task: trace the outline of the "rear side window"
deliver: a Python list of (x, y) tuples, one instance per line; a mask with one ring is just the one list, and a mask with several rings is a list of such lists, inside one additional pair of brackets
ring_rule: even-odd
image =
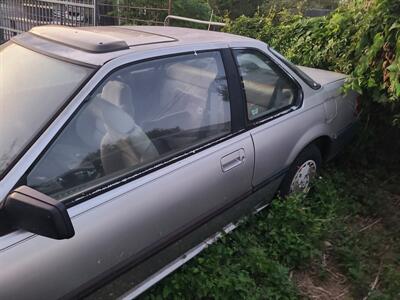
[(91, 189), (106, 182), (117, 180), (133, 172), (198, 146), (211, 140), (224, 136), (230, 132), (230, 107), (227, 82), (220, 52), (214, 51), (159, 59), (140, 63), (123, 68), (109, 76), (93, 93), (32, 170), (27, 177), (27, 185), (57, 199), (64, 199)]
[(298, 90), (291, 80), (286, 77), (283, 73), (268, 57), (257, 51), (253, 50), (235, 50), (234, 52), (241, 77), (246, 98), (248, 120), (254, 120), (277, 113), (294, 105), (297, 100)]
[(272, 48), (268, 48), (272, 53), (277, 58), (289, 68), (304, 81), (307, 85), (316, 90), (317, 90), (322, 87), (321, 86), (320, 84), (315, 81), (294, 64), (283, 57), (282, 55)]

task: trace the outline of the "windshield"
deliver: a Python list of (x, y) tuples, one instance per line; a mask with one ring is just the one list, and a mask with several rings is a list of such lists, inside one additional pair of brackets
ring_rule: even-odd
[(10, 42), (0, 46), (0, 178), (4, 176), (5, 172), (15, 159), (32, 140), (57, 111), (83, 82), (93, 70), (88, 68), (61, 61), (32, 51)]
[(270, 51), (282, 62), (289, 68), (298, 76), (308, 85), (312, 88), (316, 90), (320, 88), (321, 86), (320, 84), (316, 82), (298, 67), (294, 64), (286, 59), (279, 53), (275, 50), (273, 48), (269, 47)]

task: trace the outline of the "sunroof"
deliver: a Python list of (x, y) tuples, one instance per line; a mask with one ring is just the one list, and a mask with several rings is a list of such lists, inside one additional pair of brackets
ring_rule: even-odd
[(88, 52), (103, 53), (129, 49), (129, 46), (126, 41), (117, 37), (102, 32), (98, 32), (77, 28), (58, 26), (43, 26), (39, 27), (36, 27), (28, 31), (32, 34), (40, 37), (49, 40)]
[(172, 37), (159, 34), (152, 33), (141, 30), (137, 27), (127, 26), (101, 26), (99, 27), (85, 27), (84, 30), (89, 31), (96, 33), (106, 34), (125, 41), (130, 47), (138, 46), (143, 45), (160, 43), (173, 42), (177, 40)]

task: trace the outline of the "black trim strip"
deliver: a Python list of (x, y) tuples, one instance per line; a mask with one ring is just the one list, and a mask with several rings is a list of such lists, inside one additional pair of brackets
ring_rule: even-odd
[(62, 202), (69, 208), (76, 205), (86, 201), (92, 198), (133, 181), (172, 164), (176, 162), (184, 159), (200, 152), (227, 140), (243, 132), (238, 132), (234, 134), (229, 134), (219, 138), (212, 140), (207, 141), (208, 143), (202, 145), (197, 147), (187, 148), (182, 152), (174, 153), (173, 157), (169, 158), (153, 163), (148, 166), (142, 168), (136, 169), (113, 180), (107, 181), (100, 184), (91, 188), (86, 191), (79, 193), (79, 196), (75, 196), (75, 195), (70, 198), (62, 199)]
[[(108, 191), (130, 182), (157, 170), (176, 162), (177, 161), (188, 157), (203, 150), (207, 149), (219, 143), (229, 139), (243, 132), (240, 128), (236, 128), (236, 133), (231, 129), (231, 133), (204, 142), (199, 146), (188, 148), (183, 151), (174, 154), (173, 158), (168, 158), (151, 164), (142, 168), (133, 170), (130, 172), (116, 179), (101, 183), (82, 192), (81, 192), (79, 196), (75, 195), (65, 199), (61, 199), (68, 209), (69, 208)], [(96, 85), (85, 99), (65, 123), (40, 154), (15, 186), (27, 185), (27, 176), (39, 161), (47, 152), (50, 147), (87, 102), (93, 95), (94, 92), (113, 74), (124, 68), (150, 61), (193, 54), (194, 51), (187, 51), (189, 52), (178, 53), (148, 58), (124, 64), (112, 70), (104, 76), (100, 82)], [(196, 53), (219, 52), (225, 69), (227, 67), (232, 68), (228, 58), (228, 62), (224, 61), (227, 57), (223, 53), (223, 49), (209, 49), (194, 52)], [(235, 90), (232, 85), (228, 87), (230, 93), (232, 88), (235, 95)], [(227, 70), (224, 70), (227, 77)], [(236, 104), (237, 106), (238, 99), (236, 99)], [(231, 119), (231, 126), (233, 125)], [(231, 112), (233, 109), (231, 106)]]
[(315, 90), (319, 90), (321, 88), (321, 84), (318, 83), (296, 66), (296, 65), (289, 61), (285, 58), (278, 52), (274, 49), (270, 47), (268, 47), (268, 48), (273, 55), (298, 76), (311, 88)]
[(231, 117), (232, 131), (236, 132), (245, 128), (246, 120), (243, 114), (244, 102), (242, 97), (241, 80), (231, 49), (223, 49), (221, 53), (222, 53), (225, 69), (228, 85), (230, 102), (231, 104)]
[(254, 193), (254, 191), (258, 190), (284, 175), (286, 169), (277, 173), (260, 184), (255, 188), (241, 196), (230, 202), (217, 208), (205, 213), (186, 225), (172, 233), (136, 254), (132, 257), (120, 263), (111, 269), (106, 273), (103, 274), (83, 285), (77, 290), (67, 295), (62, 299), (79, 298), (87, 296), (104, 285), (136, 266), (155, 255), (169, 246), (188, 235), (195, 230), (208, 222), (230, 208), (245, 200)]
[(289, 169), (289, 167), (287, 167), (283, 169), (276, 173), (270, 177), (264, 180), (260, 183), (257, 185), (253, 187), (253, 192), (255, 192), (259, 190), (272, 182), (282, 176), (286, 175)]
[[(232, 55), (233, 55), (237, 71), (240, 77), (240, 83), (242, 91), (243, 105), (245, 110), (244, 112), (244, 116), (246, 120), (246, 128), (249, 129), (253, 128), (277, 118), (281, 116), (301, 108), (303, 102), (304, 94), (301, 86), (295, 78), (288, 71), (284, 69), (280, 66), (276, 62), (272, 57), (263, 51), (257, 48), (249, 47), (239, 47), (237, 48), (232, 48)], [(245, 50), (245, 51), (258, 53), (263, 56), (267, 58), (275, 67), (280, 75), (284, 76), (287, 79), (297, 88), (298, 95), (294, 105), (288, 106), (278, 110), (266, 115), (260, 117), (253, 120), (249, 120), (248, 116), (246, 95), (243, 80), (239, 73), (239, 67), (238, 62), (234, 53), (236, 50), (241, 51)]]

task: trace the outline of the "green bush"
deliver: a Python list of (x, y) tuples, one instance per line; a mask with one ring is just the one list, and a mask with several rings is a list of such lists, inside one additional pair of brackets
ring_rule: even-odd
[[(162, 23), (168, 14), (167, 10), (168, 6), (168, 1), (164, 0), (112, 0), (111, 5), (111, 11), (107, 14), (120, 20), (121, 25), (153, 25)], [(209, 20), (211, 15), (211, 8), (207, 1), (208, 0), (172, 0), (172, 14), (175, 15), (203, 20)], [(171, 25), (184, 27), (207, 28), (205, 25), (200, 25), (183, 21), (171, 20)]]
[[(393, 214), (395, 204), (382, 192), (398, 181), (399, 176), (396, 172), (386, 184), (378, 183), (384, 172), (377, 170), (351, 170), (347, 163), (337, 170), (340, 165), (335, 165), (335, 170), (330, 169), (316, 182), (310, 195), (293, 195), (286, 199), (275, 199), (268, 209), (254, 216), (250, 216), (232, 233), (224, 236), (217, 242), (176, 272), (165, 279), (140, 297), (144, 300), (177, 299), (305, 299), (304, 291), (296, 285), (298, 275), (308, 274), (314, 282), (324, 282), (325, 286), (344, 278), (340, 276), (331, 276), (332, 271), (347, 278), (346, 286), (350, 293), (348, 297), (356, 299), (398, 299), (400, 294), (400, 265), (399, 214)], [(373, 291), (370, 285), (377, 277), (379, 273), (379, 283)], [(379, 223), (370, 223), (381, 218)], [(399, 191), (397, 184), (394, 191)]]
[(346, 88), (355, 90), (363, 94), (366, 103), (379, 103), (390, 116), (390, 120), (399, 125), (400, 112), (400, 0), (378, 0), (362, 1), (358, 0), (345, 2), (336, 10), (327, 17), (309, 18), (298, 15), (293, 15), (286, 11), (279, 11), (271, 10), (265, 15), (258, 14), (253, 17), (240, 17), (234, 21), (229, 21), (226, 31), (255, 38), (264, 41), (297, 64), (326, 69), (345, 73), (350, 75)]
[(337, 219), (336, 213), (339, 200), (339, 195), (332, 180), (328, 178), (318, 181), (313, 194), (308, 198), (303, 195), (294, 195), (286, 199), (275, 199), (268, 210), (262, 212), (256, 216), (251, 216), (242, 222), (239, 228), (232, 233), (224, 236), (215, 244), (210, 247), (199, 256), (145, 294), (140, 298), (149, 300), (164, 299), (298, 299), (298, 292), (294, 283), (291, 279), (290, 272), (298, 268), (304, 268), (314, 259), (320, 257), (324, 244)]

